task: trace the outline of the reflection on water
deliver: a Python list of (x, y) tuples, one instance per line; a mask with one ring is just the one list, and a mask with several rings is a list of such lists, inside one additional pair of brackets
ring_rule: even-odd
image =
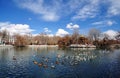
[(56, 48), (52, 48), (48, 47), (50, 48), (0, 48), (0, 78), (120, 78), (120, 50), (116, 50), (112, 51), (104, 50), (86, 49), (80, 49), (76, 50), (76, 49), (63, 50), (59, 50)]

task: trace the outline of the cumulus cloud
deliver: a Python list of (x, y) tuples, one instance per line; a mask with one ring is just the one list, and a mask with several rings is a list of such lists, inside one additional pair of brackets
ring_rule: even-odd
[(46, 33), (50, 33), (52, 31), (47, 28), (44, 28), (44, 32)]
[(68, 32), (63, 29), (58, 29), (57, 33), (56, 31), (56, 36), (62, 36), (60, 37), (70, 34)]
[(73, 30), (74, 29), (78, 29), (79, 27), (79, 25), (71, 23), (70, 23), (68, 24), (67, 24), (66, 28)]
[(116, 22), (112, 20), (103, 20), (105, 21), (100, 21), (92, 23), (92, 25), (96, 25), (101, 27), (112, 26), (114, 24), (116, 24)]
[(109, 30), (104, 32), (103, 33), (103, 34), (107, 34), (109, 37), (109, 39), (115, 39), (115, 37), (118, 33), (118, 32), (113, 30)]
[(32, 32), (33, 31), (35, 30), (31, 29), (30, 30), (30, 26), (26, 24), (12, 24), (9, 22), (0, 22), (0, 28), (1, 26), (0, 31), (7, 30), (11, 35), (15, 34), (19, 34), (24, 35)]

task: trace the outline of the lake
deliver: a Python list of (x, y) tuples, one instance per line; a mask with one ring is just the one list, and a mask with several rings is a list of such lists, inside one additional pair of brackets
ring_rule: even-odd
[(86, 49), (74, 49), (60, 50), (59, 51), (57, 47), (39, 48), (8, 48), (0, 47), (0, 78), (120, 78), (120, 50), (104, 50)]

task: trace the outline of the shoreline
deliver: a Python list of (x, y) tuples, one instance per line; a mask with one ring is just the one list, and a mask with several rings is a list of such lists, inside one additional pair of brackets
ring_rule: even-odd
[[(58, 45), (26, 45), (26, 47), (58, 47)], [(16, 46), (10, 45), (0, 45), (0, 47), (14, 47)]]
[(40, 48), (53, 47), (58, 47), (58, 45), (27, 45), (27, 47), (32, 48)]
[[(50, 48), (54, 47), (58, 47), (58, 45), (26, 45), (26, 47), (31, 48), (45, 48), (52, 47)], [(0, 48), (14, 48), (16, 46), (10, 45), (0, 45)], [(92, 46), (88, 47), (81, 47), (71, 46), (68, 48), (97, 48), (95, 47), (90, 47)], [(120, 46), (119, 44), (118, 46), (116, 43), (116, 45), (112, 45), (109, 47), (113, 48), (117, 47), (115, 46), (117, 45), (119, 48)]]
[(15, 46), (11, 45), (0, 45), (0, 48), (13, 48)]

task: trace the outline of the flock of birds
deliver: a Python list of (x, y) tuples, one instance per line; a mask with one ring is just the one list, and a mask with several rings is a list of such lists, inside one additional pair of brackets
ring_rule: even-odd
[[(97, 55), (93, 54), (90, 52), (85, 52), (81, 53), (77, 53), (70, 56), (71, 55), (65, 55), (63, 56), (59, 54), (56, 55), (55, 59), (43, 56), (41, 58), (41, 62), (34, 60), (33, 61), (34, 64), (39, 66), (40, 67), (46, 68), (51, 67), (49, 68), (55, 69), (57, 65), (67, 65), (68, 67), (68, 65), (72, 66), (77, 65), (81, 62), (79, 61), (90, 61), (97, 57)], [(110, 53), (107, 51), (100, 51), (99, 53), (103, 52), (102, 53), (102, 54), (105, 53)], [(17, 60), (15, 56), (13, 56), (13, 60)]]
[[(33, 62), (34, 64), (40, 66), (38, 67), (48, 68), (50, 66), (46, 64), (49, 62), (50, 62), (50, 58), (48, 57), (44, 57), (43, 55), (42, 60), (44, 61), (40, 62), (34, 60)], [(63, 64), (63, 62), (60, 62), (61, 55), (57, 55), (56, 59), (57, 57), (57, 60), (55, 62), (51, 63), (51, 64), (50, 68), (55, 69), (56, 65), (59, 65), (60, 63)]]
[(65, 65), (69, 66), (67, 65), (73, 66), (77, 65), (81, 62), (79, 61), (84, 61), (91, 60), (97, 57), (97, 56), (92, 55), (90, 56), (86, 55), (88, 54), (81, 54), (69, 56), (65, 55), (63, 56), (59, 54), (57, 54), (56, 59), (55, 57), (54, 62), (51, 58), (45, 57), (43, 55), (42, 60), (44, 61), (40, 62), (39, 62), (35, 60), (33, 62), (34, 64), (39, 66), (40, 67), (46, 68), (51, 67), (49, 68), (55, 69), (57, 65), (64, 65), (65, 67)]

